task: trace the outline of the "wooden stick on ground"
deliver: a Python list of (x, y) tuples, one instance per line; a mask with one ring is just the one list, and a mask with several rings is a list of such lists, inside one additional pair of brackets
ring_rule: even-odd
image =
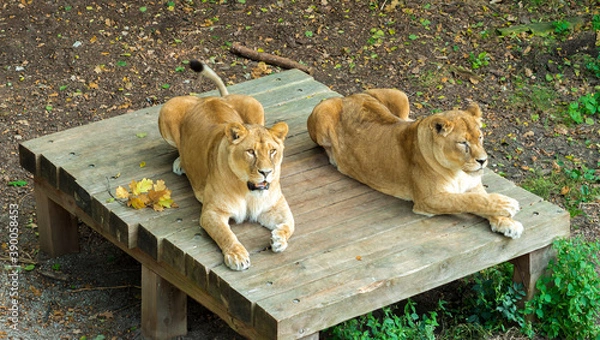
[(287, 69), (291, 69), (296, 68), (306, 73), (310, 74), (314, 73), (312, 68), (294, 61), (287, 58), (274, 55), (268, 53), (258, 52), (244, 46), (237, 42), (232, 44), (231, 51), (234, 53), (253, 60), (258, 61), (263, 61), (268, 64), (282, 67)]
[(86, 291), (97, 291), (108, 290), (117, 289), (132, 288), (141, 289), (141, 287), (140, 286), (130, 285), (120, 285), (122, 286), (118, 286), (98, 287), (85, 287), (77, 289), (69, 290), (70, 293), (76, 293)]

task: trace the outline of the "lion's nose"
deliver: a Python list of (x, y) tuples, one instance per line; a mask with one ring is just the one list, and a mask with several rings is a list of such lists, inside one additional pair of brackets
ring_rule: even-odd
[(482, 166), (484, 166), (487, 161), (487, 157), (483, 158), (482, 158), (475, 160)]
[(270, 173), (271, 175), (272, 170), (268, 169), (262, 169), (257, 171), (261, 174), (262, 174), (265, 179), (269, 176)]

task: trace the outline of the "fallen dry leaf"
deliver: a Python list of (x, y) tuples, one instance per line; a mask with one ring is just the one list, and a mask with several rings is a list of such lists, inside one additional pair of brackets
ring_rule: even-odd
[(171, 192), (165, 184), (164, 180), (157, 180), (156, 183), (149, 179), (144, 178), (140, 181), (133, 180), (129, 185), (130, 191), (121, 186), (117, 187), (115, 194), (115, 198), (123, 200), (126, 200), (127, 206), (137, 209), (142, 209), (146, 207), (152, 208), (156, 211), (162, 211), (165, 209), (174, 208), (178, 207), (171, 197)]
[(114, 313), (111, 311), (106, 311), (102, 313), (100, 313), (99, 312), (98, 317), (102, 317), (108, 319), (113, 319), (114, 317)]
[(31, 284), (30, 289), (34, 295), (34, 296), (39, 297), (43, 294), (42, 293), (41, 290), (38, 289), (32, 285)]
[(121, 186), (117, 187), (115, 196), (119, 199), (125, 199), (129, 198), (129, 191)]

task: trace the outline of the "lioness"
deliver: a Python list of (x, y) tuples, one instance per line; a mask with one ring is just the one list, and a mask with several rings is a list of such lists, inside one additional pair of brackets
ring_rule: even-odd
[(280, 175), (284, 146), (284, 140), (288, 132), (288, 125), (282, 121), (269, 128), (264, 127), (264, 111), (262, 105), (250, 96), (229, 94), (221, 79), (206, 64), (196, 61), (190, 61), (191, 68), (212, 80), (218, 87), (221, 97), (214, 96), (202, 98), (195, 96), (182, 96), (171, 99), (161, 108), (158, 123), (161, 134), (168, 143), (178, 149), (179, 155), (173, 165), (173, 172), (186, 174), (196, 197), (202, 204), (200, 224), (218, 245), (224, 256), (224, 263), (233, 270), (244, 270), (250, 266), (249, 254), (228, 225), (230, 218), (237, 223), (247, 220), (259, 223), (271, 230), (271, 247), (273, 252), (281, 252), (287, 248), (289, 239), (294, 231), (294, 218), (280, 188)]
[(519, 204), (516, 200), (500, 194), (486, 192), (481, 181), (483, 170), (489, 161), (483, 146), (483, 135), (480, 129), (482, 115), (478, 105), (472, 102), (465, 111), (455, 110), (439, 113), (414, 121), (408, 118), (409, 104), (407, 96), (401, 91), (390, 89), (376, 89), (342, 98), (331, 98), (317, 104), (307, 121), (309, 133), (313, 141), (324, 148), (331, 163), (341, 172), (383, 193), (414, 202), (413, 212), (426, 215), (472, 213), (488, 219), (492, 230), (513, 238), (519, 238), (524, 230), (522, 224), (512, 219), (519, 209)]

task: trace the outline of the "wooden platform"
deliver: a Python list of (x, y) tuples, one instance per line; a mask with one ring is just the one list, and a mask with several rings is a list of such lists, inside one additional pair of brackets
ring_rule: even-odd
[[(252, 268), (243, 272), (232, 271), (223, 265), (221, 251), (198, 225), (200, 205), (194, 198), (187, 179), (171, 173), (171, 164), (178, 154), (160, 138), (157, 126), (158, 106), (24, 142), (20, 147), (21, 165), (35, 175), (38, 224), (42, 250), (54, 256), (78, 250), (77, 217), (142, 263), (142, 329), (145, 337), (159, 339), (186, 334), (186, 293), (217, 314), (239, 333), (253, 339), (318, 338), (319, 331), (351, 318), (399, 301), (502, 262), (512, 260), (517, 264), (516, 278), (530, 288), (552, 254), (548, 247), (555, 238), (569, 235), (569, 214), (495, 174), (487, 172), (484, 181), (490, 192), (500, 192), (520, 200), (523, 210), (515, 217), (526, 227), (523, 236), (516, 241), (491, 232), (487, 222), (473, 215), (425, 217), (411, 213), (412, 203), (381, 194), (337, 172), (328, 162), (324, 152), (311, 141), (306, 130), (306, 120), (312, 109), (322, 99), (339, 95), (300, 71), (292, 70), (232, 86), (229, 92), (253, 95), (264, 105), (269, 126), (277, 121), (286, 121), (290, 127), (283, 164), (282, 188), (296, 219), (296, 231), (286, 252), (275, 254), (268, 249), (270, 232), (258, 225), (245, 224), (234, 226), (234, 231), (251, 254)], [(134, 210), (116, 202), (106, 203), (116, 187), (144, 178), (165, 180), (180, 208), (157, 213), (149, 209)]]

